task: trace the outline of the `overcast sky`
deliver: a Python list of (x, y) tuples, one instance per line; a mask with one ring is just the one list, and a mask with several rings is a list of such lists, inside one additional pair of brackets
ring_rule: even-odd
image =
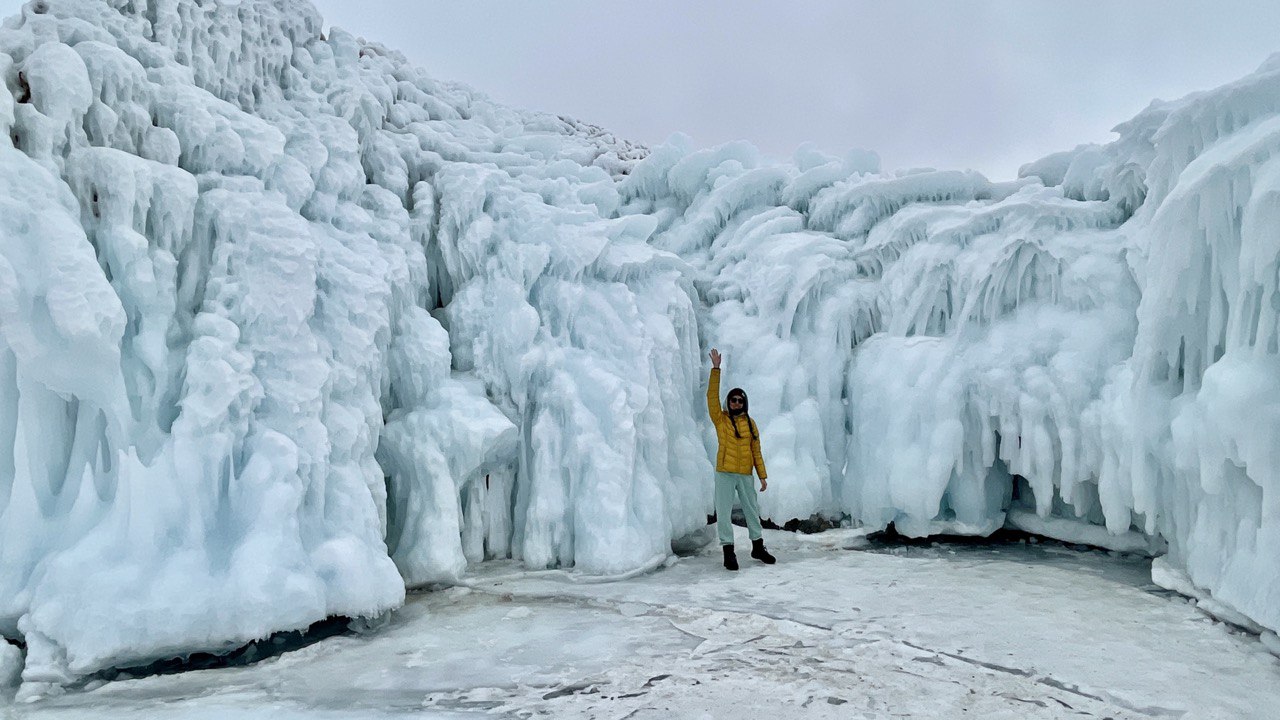
[[(975, 168), (998, 180), (1014, 176), (1020, 164), (1079, 143), (1108, 140), (1112, 126), (1134, 115), (1155, 98), (1172, 99), (1242, 77), (1280, 49), (1280, 2), (1269, 0), (1082, 0), (1040, 1), (806, 0), (800, 3), (747, 0), (546, 1), (514, 0), (317, 0), (328, 22), (401, 51), (435, 77), (465, 82), (503, 103), (578, 117), (642, 143), (657, 144), (679, 130), (704, 147), (738, 139), (750, 140), (771, 156), (786, 158), (805, 140), (833, 154), (860, 147), (879, 152), (887, 169), (911, 167)], [(21, 5), (14, 0), (0, 0), (0, 11), (9, 16)]]

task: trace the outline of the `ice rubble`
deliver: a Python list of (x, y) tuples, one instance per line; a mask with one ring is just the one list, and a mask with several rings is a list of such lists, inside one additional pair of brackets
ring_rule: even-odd
[(1280, 336), (1280, 165), (1280, 62), (1222, 89), (1151, 107), (1120, 128), (1117, 142), (1051, 155), (1000, 184), (968, 171), (883, 172), (871, 152), (833, 158), (804, 147), (790, 166), (769, 165), (746, 143), (696, 151), (681, 137), (649, 153), (581, 122), (505, 108), (464, 87), (433, 80), (392, 51), (332, 29), (303, 0), (37, 0), (0, 30), (0, 220), (0, 634), (26, 640), (25, 683), (65, 683), (104, 667), (229, 646), (333, 615), (373, 616), (402, 602), (405, 586), (456, 581), (470, 563), (497, 556), (611, 576), (654, 564), (710, 511), (709, 429), (696, 408), (706, 346), (725, 350), (728, 381), (750, 391), (772, 475), (761, 509), (777, 521), (818, 513), (911, 534), (988, 533), (1007, 524), (1129, 550), (1169, 548), (1168, 562), (1217, 603), (1269, 629), (1280, 628)]

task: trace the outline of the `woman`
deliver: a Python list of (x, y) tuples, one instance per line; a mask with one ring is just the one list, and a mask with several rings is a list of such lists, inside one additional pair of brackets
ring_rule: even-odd
[(721, 408), (719, 400), (720, 367), (722, 356), (714, 347), (709, 353), (713, 366), (707, 391), (707, 403), (709, 412), (717, 433), (719, 447), (716, 460), (715, 505), (718, 538), (723, 548), (725, 569), (735, 571), (739, 568), (734, 551), (731, 514), (736, 494), (745, 516), (750, 538), (754, 546), (750, 556), (772, 565), (776, 560), (764, 547), (757, 497), (751, 473), (753, 467), (760, 480), (760, 492), (767, 490), (767, 474), (761, 452), (758, 427), (748, 414), (748, 400), (745, 392), (739, 388), (730, 389), (726, 399), (727, 410)]

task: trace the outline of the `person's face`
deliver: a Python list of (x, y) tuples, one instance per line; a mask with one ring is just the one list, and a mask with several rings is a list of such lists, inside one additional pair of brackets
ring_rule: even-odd
[(738, 396), (735, 396), (728, 399), (728, 407), (731, 409), (735, 409), (739, 410), (743, 408), (743, 403), (742, 398)]

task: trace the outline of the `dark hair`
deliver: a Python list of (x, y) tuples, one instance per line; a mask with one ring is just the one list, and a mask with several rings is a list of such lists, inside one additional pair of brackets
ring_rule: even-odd
[(735, 437), (741, 438), (736, 421), (736, 417), (740, 414), (747, 417), (748, 423), (748, 428), (753, 439), (758, 439), (757, 433), (748, 411), (749, 405), (746, 393), (740, 388), (733, 388), (726, 394), (726, 406), (731, 399), (737, 397), (741, 399), (742, 403), (742, 408), (740, 413), (734, 413), (731, 408), (728, 413), (730, 420), (734, 430)]

